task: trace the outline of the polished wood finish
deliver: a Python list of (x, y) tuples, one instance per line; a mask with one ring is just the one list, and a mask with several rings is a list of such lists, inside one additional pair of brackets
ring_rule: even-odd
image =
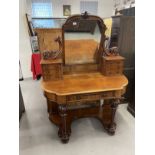
[(75, 29), (76, 28), (71, 25), (68, 29), (65, 30), (68, 32), (90, 32), (92, 35), (94, 32), (96, 24), (96, 21), (91, 20), (87, 21), (86, 20), (82, 20), (79, 24), (78, 26), (78, 30), (77, 28)]
[(91, 63), (95, 63), (96, 61), (96, 60), (95, 56), (97, 55), (96, 52), (98, 52), (98, 43), (92, 39), (81, 39), (79, 40), (65, 40), (65, 61), (66, 65), (71, 64), (69, 65), (76, 64)]
[[(59, 126), (58, 135), (64, 143), (68, 142), (69, 138), (71, 134), (71, 124), (74, 120), (85, 117), (94, 117), (98, 119), (102, 123), (104, 128), (111, 135), (115, 134), (116, 124), (114, 120), (117, 107), (122, 101), (123, 97), (122, 97), (125, 93), (128, 82), (127, 78), (122, 74), (124, 57), (123, 59), (121, 56), (104, 56), (104, 42), (105, 38), (104, 34), (105, 30), (105, 26), (102, 19), (96, 16), (90, 16), (86, 14), (82, 15), (76, 15), (68, 18), (62, 29), (62, 41), (63, 43), (62, 58), (57, 59), (53, 60), (46, 60), (42, 59), (41, 63), (43, 71), (43, 78), (41, 84), (45, 96), (47, 100), (47, 109), (49, 116), (50, 121)], [(70, 43), (68, 40), (68, 47), (64, 46), (64, 42), (66, 41), (64, 37), (64, 30), (69, 29), (72, 25), (74, 21), (79, 22), (82, 20), (87, 21), (92, 20), (96, 20), (99, 24), (100, 30), (102, 33), (100, 42), (98, 45), (98, 49), (96, 53), (96, 62), (89, 61), (93, 59), (89, 55), (94, 47), (91, 47), (88, 51), (88, 47), (92, 45), (88, 42), (87, 48), (82, 42), (78, 41), (79, 45), (79, 52), (72, 55), (67, 55), (67, 61), (65, 60), (68, 48), (74, 52), (75, 42), (71, 40)], [(82, 54), (82, 52), (86, 52), (86, 62), (80, 60), (75, 56)], [(107, 70), (112, 70), (112, 74), (106, 74)], [(68, 59), (69, 61), (70, 59), (72, 63), (67, 64)], [(82, 62), (78, 63), (77, 64), (77, 60)], [(118, 75), (118, 67), (120, 68)], [(102, 105), (101, 99), (104, 103)]]
[(99, 69), (98, 64), (90, 63), (88, 64), (81, 64), (71, 65), (67, 65), (63, 66), (63, 73), (64, 75), (69, 74), (85, 73), (93, 73), (98, 71)]
[[(98, 100), (95, 102), (94, 100), (92, 104), (92, 101), (82, 102), (81, 105), (85, 105), (85, 107), (80, 107), (80, 103), (76, 104), (76, 106), (75, 106), (71, 104), (58, 104), (49, 100), (48, 99), (49, 105), (49, 117), (50, 121), (59, 127), (58, 135), (64, 143), (68, 142), (69, 138), (71, 134), (71, 125), (72, 121), (73, 121), (80, 118), (89, 117), (93, 117), (99, 120), (102, 124), (105, 130), (106, 131), (111, 135), (115, 134), (116, 124), (114, 120), (114, 119), (116, 111), (117, 108), (120, 103), (120, 100), (117, 98), (112, 98), (111, 100), (109, 99), (104, 99), (104, 103), (102, 106), (99, 102), (99, 100)], [(55, 106), (53, 109), (53, 105)]]
[(67, 75), (63, 75), (63, 80), (52, 81), (46, 82), (42, 81), (41, 86), (45, 91), (51, 93), (62, 96), (67, 95), (77, 94), (86, 93), (100, 92), (105, 91), (116, 90), (120, 90), (124, 88), (128, 83), (128, 81), (124, 75), (110, 76), (105, 76), (98, 72), (96, 73), (77, 74)]
[(59, 50), (59, 44), (56, 43), (55, 40), (59, 35), (61, 38), (62, 33), (62, 29), (58, 28), (49, 29), (41, 28), (37, 28), (33, 30), (37, 33), (38, 38), (39, 46), (39, 48), (40, 52), (47, 51), (55, 50)]
[[(58, 134), (61, 139), (63, 143), (68, 142), (71, 132), (71, 122), (77, 118), (88, 117), (94, 117), (101, 121), (105, 130), (110, 134), (113, 135), (115, 132), (116, 127), (116, 123), (114, 122), (114, 118), (118, 104), (119, 104), (123, 94), (125, 93), (128, 81), (124, 75), (117, 76), (105, 76), (98, 72), (98, 73), (75, 74), (69, 75), (64, 75), (63, 80), (51, 81), (48, 82), (42, 81), (42, 89), (44, 90), (44, 94), (47, 99), (49, 118), (53, 123), (59, 126), (59, 130)], [(104, 104), (102, 105), (99, 103), (102, 98), (104, 100)]]
[(123, 68), (124, 62), (124, 58), (120, 56), (112, 56), (108, 57), (103, 57), (103, 62), (102, 73), (107, 76), (118, 75), (124, 74), (123, 73)]
[(42, 59), (41, 62), (42, 72), (43, 80), (45, 81), (58, 80), (63, 78), (63, 74), (62, 61), (61, 59), (56, 59), (52, 61), (48, 60), (46, 60)]

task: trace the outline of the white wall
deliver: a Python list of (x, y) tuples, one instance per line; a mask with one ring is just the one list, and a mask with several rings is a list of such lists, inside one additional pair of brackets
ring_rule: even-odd
[(26, 21), (25, 13), (27, 12), (26, 1), (27, 0), (20, 0), (19, 3), (19, 56), (21, 64), (22, 73), (24, 78), (32, 77), (32, 74), (30, 69), (31, 65), (31, 52), (32, 54), (31, 48), (30, 41), (29, 37), (27, 24)]
[(31, 4), (32, 0), (26, 0), (27, 10), (27, 12), (30, 16), (32, 11), (31, 8)]
[[(52, 2), (53, 9), (53, 13), (54, 17), (63, 17), (63, 5), (71, 5), (71, 13), (74, 14), (79, 14), (80, 12), (80, 1), (84, 1), (82, 0), (51, 0)], [(108, 17), (112, 16), (113, 8), (114, 4), (113, 0), (84, 0), (87, 1), (98, 1), (98, 15), (101, 17)]]
[[(80, 12), (80, 1), (85, 1), (83, 0), (51, 0), (53, 8), (53, 16), (56, 17), (63, 17), (63, 5), (71, 5), (71, 13), (74, 14), (79, 14)], [(84, 0), (87, 1), (98, 1), (98, 15), (101, 17), (108, 17), (112, 16), (114, 5), (114, 0)], [(27, 0), (27, 7), (28, 7), (27, 11), (30, 15), (31, 13), (31, 0)]]

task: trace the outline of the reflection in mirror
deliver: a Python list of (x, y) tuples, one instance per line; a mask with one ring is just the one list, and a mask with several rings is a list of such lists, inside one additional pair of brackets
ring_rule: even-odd
[(75, 29), (74, 27), (70, 29), (65, 30), (64, 34), (65, 54), (65, 64), (71, 65), (72, 64), (79, 64), (92, 63), (96, 63), (96, 59), (99, 46), (100, 42), (101, 34), (99, 28), (99, 27), (96, 21), (88, 21), (86, 22), (81, 22), (77, 23), (73, 22), (73, 26), (75, 26)]

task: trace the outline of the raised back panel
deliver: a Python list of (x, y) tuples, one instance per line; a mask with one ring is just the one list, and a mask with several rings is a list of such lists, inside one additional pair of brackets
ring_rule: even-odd
[(62, 33), (62, 29), (58, 29), (58, 28), (56, 29), (35, 29), (35, 33), (36, 32), (38, 37), (39, 47), (40, 52), (46, 51), (46, 50), (48, 51), (53, 50), (57, 50), (59, 49), (59, 45), (55, 42), (55, 40), (59, 35), (61, 38)]

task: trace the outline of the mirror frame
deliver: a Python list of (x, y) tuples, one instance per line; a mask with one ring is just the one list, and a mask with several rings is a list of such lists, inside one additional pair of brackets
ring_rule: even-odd
[(97, 62), (95, 63), (100, 64), (102, 55), (103, 55), (104, 50), (105, 52), (104, 44), (106, 37), (105, 38), (105, 33), (106, 27), (103, 21), (103, 19), (98, 16), (92, 15), (88, 15), (86, 11), (84, 14), (78, 15), (74, 15), (69, 17), (63, 25), (62, 28), (62, 54), (63, 64), (66, 65), (65, 62), (65, 39), (64, 34), (66, 29), (67, 30), (72, 27), (73, 29), (73, 22), (79, 23), (80, 21), (81, 20), (92, 21), (92, 20), (97, 22), (97, 24), (98, 24), (101, 35), (99, 46), (99, 48), (97, 58)]

